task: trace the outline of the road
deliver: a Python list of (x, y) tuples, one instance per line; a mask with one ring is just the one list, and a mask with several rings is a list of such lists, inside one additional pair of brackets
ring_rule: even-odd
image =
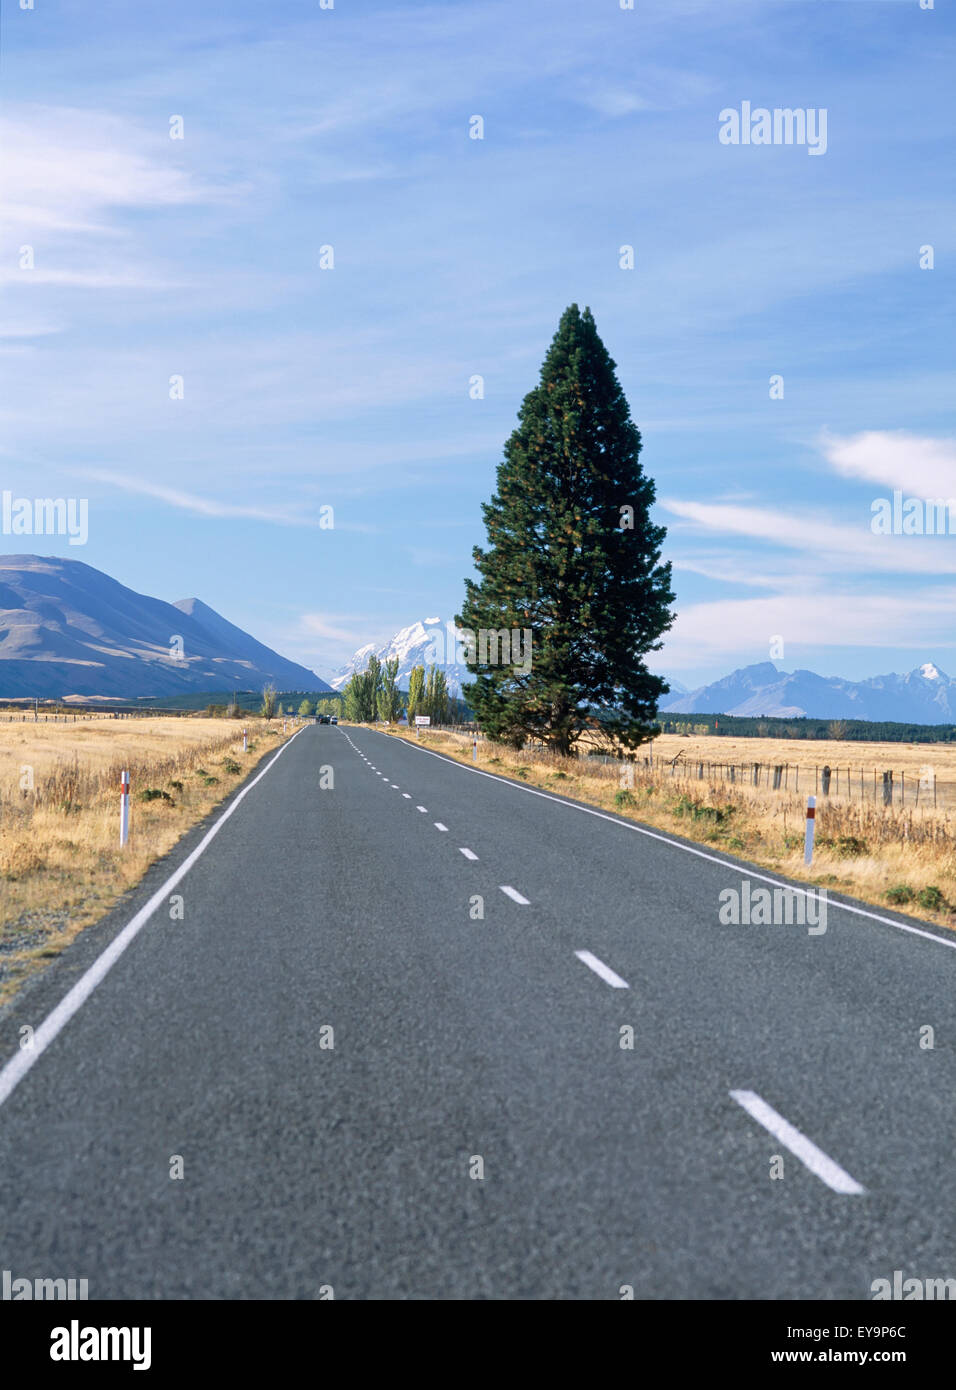
[[(831, 903), (825, 934), (794, 926), (721, 925), (718, 895), (760, 871), (476, 771), (374, 730), (310, 725), (284, 747), (211, 838), (199, 827), (102, 923), (88, 931), (0, 1016), (0, 1267), (18, 1277), (87, 1278), (91, 1298), (502, 1299), (644, 1299), (866, 1299), (876, 1278), (956, 1276), (956, 1179), (951, 1158), (956, 1066), (952, 1001), (956, 955), (944, 934), (892, 914), (860, 915)], [(72, 987), (85, 999), (55, 1015), (32, 1054), (19, 1047), (25, 1025), (37, 1030)], [(919, 1046), (923, 1026), (935, 1029), (935, 1047)], [(159, 891), (192, 854), (178, 885)]]

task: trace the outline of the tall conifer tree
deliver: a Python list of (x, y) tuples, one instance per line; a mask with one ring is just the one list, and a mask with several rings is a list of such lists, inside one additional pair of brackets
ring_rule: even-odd
[(526, 396), (497, 473), (497, 491), (482, 509), (489, 542), (473, 554), (480, 581), (466, 580), (466, 599), (457, 623), (472, 632), (532, 629), (531, 671), (523, 672), (512, 641), (511, 664), (479, 664), (483, 651), (469, 652), (468, 669), (476, 678), (464, 693), (489, 737), (520, 748), (528, 738), (540, 738), (558, 752), (569, 753), (580, 735), (584, 718), (599, 712), (605, 733), (632, 749), (651, 734), (657, 703), (668, 685), (645, 668), (644, 655), (661, 648), (660, 638), (673, 622), (670, 564), (659, 560), (666, 531), (649, 520), (656, 489), (640, 464), (641, 438), (590, 310), (566, 309), (542, 367), (540, 383)]

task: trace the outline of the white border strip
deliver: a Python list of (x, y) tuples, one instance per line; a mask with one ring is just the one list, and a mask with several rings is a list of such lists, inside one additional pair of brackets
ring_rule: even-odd
[(744, 1108), (749, 1114), (831, 1189), (841, 1194), (856, 1195), (865, 1193), (865, 1188), (753, 1091), (736, 1090), (729, 1093), (732, 1099)]
[(179, 867), (157, 890), (106, 948), (35, 1031), (32, 1050), (20, 1050), (0, 1071), (0, 1106), (4, 1103), (16, 1087), (112, 968), (171, 891), (186, 875), (245, 797), (262, 779), (295, 739), (309, 726), (304, 726), (283, 744), (261, 772), (241, 790), (232, 802)]
[[(420, 746), (405, 739), (382, 734), (416, 751), (438, 758), (446, 764), (495, 781), (498, 785), (546, 799), (555, 803), (599, 818), (619, 827), (653, 839), (751, 878), (806, 896), (817, 897), (818, 887), (803, 888), (769, 876), (753, 869), (743, 862), (722, 858), (645, 827), (598, 810), (518, 783), (460, 762), (448, 756)], [(828, 910), (840, 910), (887, 925), (904, 932), (928, 939), (947, 948), (956, 949), (956, 939), (951, 940), (858, 906), (827, 898)]]

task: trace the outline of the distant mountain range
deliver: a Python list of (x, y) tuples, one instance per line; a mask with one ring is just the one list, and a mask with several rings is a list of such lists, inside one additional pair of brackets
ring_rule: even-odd
[(837, 677), (822, 677), (808, 670), (780, 671), (769, 661), (741, 668), (720, 680), (678, 696), (666, 695), (659, 713), (701, 713), (789, 717), (836, 718), (927, 724), (956, 723), (956, 682), (930, 661), (905, 674), (886, 674), (856, 682)]
[[(835, 719), (839, 718), (925, 724), (956, 723), (956, 682), (929, 661), (905, 675), (889, 674), (856, 682), (837, 677), (822, 677), (808, 670), (781, 671), (770, 661), (742, 668), (717, 681), (690, 691), (678, 680), (665, 676), (671, 688), (659, 707), (660, 714), (698, 713)], [(446, 625), (438, 618), (425, 618), (402, 629), (381, 646), (369, 644), (358, 649), (347, 664), (330, 680), (334, 689), (342, 690), (355, 671), (364, 671), (372, 654), (384, 661), (399, 657), (398, 685), (405, 691), (414, 665), (428, 666), (439, 656), (456, 655)], [(458, 697), (471, 677), (465, 667), (452, 661), (437, 661), (445, 673), (450, 693)]]
[(347, 663), (330, 681), (334, 690), (342, 690), (356, 671), (362, 672), (367, 668), (370, 657), (375, 654), (382, 663), (397, 656), (399, 660), (397, 683), (400, 689), (407, 691), (411, 671), (417, 664), (427, 668), (434, 663), (444, 671), (449, 695), (461, 698), (463, 684), (472, 679), (466, 667), (451, 660), (436, 659), (455, 655), (455, 643), (449, 634), (449, 630), (438, 616), (415, 622), (399, 631), (386, 643), (379, 647), (369, 644), (358, 649)]
[(270, 681), (283, 691), (330, 691), (330, 686), (310, 670), (277, 654), (194, 597), (173, 604), (137, 593), (83, 562), (55, 557), (0, 555), (0, 697), (81, 695), (129, 699), (189, 692), (220, 692), (255, 689)]

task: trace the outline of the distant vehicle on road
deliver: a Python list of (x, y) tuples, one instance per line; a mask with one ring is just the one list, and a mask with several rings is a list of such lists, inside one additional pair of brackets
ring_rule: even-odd
[(319, 716), (319, 724), (330, 724), (330, 716), (327, 714), (323, 714)]
[(333, 715), (334, 716), (330, 716), (330, 722), (333, 726), (338, 724), (338, 717)]

